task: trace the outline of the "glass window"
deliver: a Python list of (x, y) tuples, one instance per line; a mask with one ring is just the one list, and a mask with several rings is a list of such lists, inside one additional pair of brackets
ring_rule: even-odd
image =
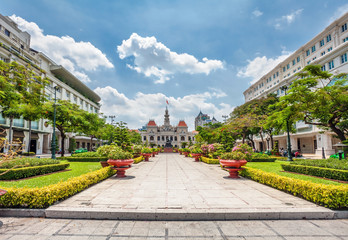
[(0, 114), (0, 124), (6, 124), (6, 119), (4, 118), (3, 117), (1, 113)]
[(24, 119), (22, 118), (18, 119), (14, 119), (13, 121), (13, 125), (17, 127), (24, 127)]
[(312, 53), (316, 51), (316, 49), (315, 45), (311, 48), (312, 52)]
[(329, 62), (329, 68), (330, 70), (334, 68), (334, 60), (333, 60)]
[(346, 53), (342, 55), (341, 56), (341, 62), (342, 64), (346, 62), (347, 62), (347, 53)]
[(290, 64), (287, 64), (287, 69), (291, 68), (290, 67)]
[(342, 32), (346, 31), (347, 29), (347, 23), (346, 23), (342, 25)]
[(6, 28), (5, 30), (5, 36), (6, 34), (9, 38), (10, 36), (10, 30), (9, 32)]
[(66, 97), (70, 98), (70, 92), (66, 91)]
[(296, 63), (295, 58), (292, 62), (293, 65), (297, 64)]
[(301, 56), (297, 57), (297, 63), (300, 62), (300, 57)]
[(279, 76), (279, 72), (277, 70), (276, 74), (277, 78)]
[(284, 68), (283, 66), (283, 72), (287, 71), (286, 70), (285, 66)]
[(325, 51), (324, 50), (321, 54), (321, 56), (325, 55)]
[(324, 43), (324, 39), (320, 41), (320, 47), (324, 46), (325, 42)]
[(344, 40), (343, 38), (343, 43), (347, 41), (348, 41), (348, 37), (347, 36)]
[(324, 64), (321, 68), (322, 71), (326, 71), (326, 65)]
[(327, 42), (330, 42), (331, 40), (331, 35), (329, 34), (326, 38)]
[(329, 52), (333, 49), (332, 48), (333, 47), (328, 48), (328, 52)]

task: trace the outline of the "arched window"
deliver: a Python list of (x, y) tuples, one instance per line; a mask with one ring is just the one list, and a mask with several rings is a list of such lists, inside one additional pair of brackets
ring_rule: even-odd
[(175, 135), (174, 140), (177, 141), (177, 136), (176, 137)]
[(185, 141), (185, 137), (183, 136), (181, 136), (181, 141)]
[(154, 141), (154, 136), (150, 136), (150, 141)]
[(146, 136), (144, 136), (144, 141), (146, 141)]
[(160, 141), (160, 136), (159, 137), (158, 135), (157, 140)]
[(191, 137), (189, 135), (188, 138), (189, 142), (191, 139)]

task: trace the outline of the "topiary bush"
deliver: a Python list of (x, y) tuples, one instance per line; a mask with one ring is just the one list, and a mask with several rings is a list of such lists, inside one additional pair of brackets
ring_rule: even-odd
[(95, 152), (82, 152), (84, 153), (80, 153), (72, 154), (72, 156), (77, 158), (92, 157), (101, 157), (101, 155), (99, 153)]
[(348, 160), (342, 159), (343, 160), (333, 159), (320, 159), (322, 160), (317, 159), (313, 160), (309, 159), (305, 159), (303, 160), (297, 160), (291, 164), (301, 165), (308, 166), (312, 166), (328, 168), (339, 169), (344, 170), (348, 170)]
[(266, 154), (258, 153), (252, 153), (251, 161), (250, 159), (249, 162), (273, 162), (277, 159), (275, 158), (273, 158)]
[(0, 169), (9, 169), (14, 167), (19, 168), (24, 167), (39, 166), (43, 165), (56, 164), (61, 163), (57, 160), (46, 158), (18, 158), (10, 161), (7, 161), (0, 163)]

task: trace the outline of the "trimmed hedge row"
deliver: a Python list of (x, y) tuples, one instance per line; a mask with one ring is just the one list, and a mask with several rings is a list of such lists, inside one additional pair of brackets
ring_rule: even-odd
[(70, 162), (93, 162), (106, 161), (109, 159), (106, 157), (83, 157), (85, 158), (77, 157), (59, 157), (56, 159), (62, 160), (66, 160)]
[(103, 180), (115, 174), (116, 171), (108, 167), (76, 177), (70, 179), (64, 182), (59, 183), (44, 187), (40, 188), (3, 188), (8, 192), (0, 197), (0, 207), (19, 208), (45, 208), (51, 205), (60, 200), (63, 200), (85, 189), (90, 186)]
[(141, 156), (137, 158), (132, 159), (134, 160), (134, 164), (136, 164), (144, 160), (144, 158), (145, 157)]
[(274, 161), (278, 159), (275, 158), (271, 158), (265, 159), (267, 158), (261, 159), (254, 158), (251, 160), (247, 162), (276, 162)]
[(66, 169), (69, 165), (69, 163), (58, 163), (60, 164), (55, 164), (45, 165), (30, 167), (11, 169), (0, 169), (0, 174), (3, 173), (5, 174), (0, 175), (0, 180), (13, 180), (25, 178), (34, 176), (41, 175), (58, 171)]
[(300, 180), (278, 175), (274, 173), (269, 173), (261, 170), (248, 167), (244, 167), (243, 171), (241, 173), (242, 176), (246, 177), (258, 182), (292, 194), (296, 196), (301, 197), (307, 200), (315, 203), (319, 205), (333, 209), (348, 209), (348, 185), (329, 185), (314, 183), (308, 181)]
[(282, 168), (286, 171), (304, 174), (308, 175), (321, 177), (338, 180), (347, 181), (348, 181), (348, 170), (344, 170), (328, 168), (301, 165), (289, 164), (281, 164)]
[(348, 160), (329, 159), (306, 159), (302, 159), (300, 160), (296, 160), (295, 162), (289, 163), (291, 164), (300, 165), (311, 166), (327, 168), (335, 169), (348, 170)]
[(204, 162), (208, 164), (220, 164), (219, 159), (215, 159), (207, 158), (202, 156), (201, 158), (202, 162)]

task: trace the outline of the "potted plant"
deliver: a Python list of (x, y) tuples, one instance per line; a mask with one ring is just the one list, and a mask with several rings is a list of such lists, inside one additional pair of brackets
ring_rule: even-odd
[(183, 148), (183, 154), (186, 156), (184, 157), (188, 157), (188, 155), (190, 152), (191, 151), (187, 148)]
[(199, 160), (202, 155), (203, 151), (199, 148), (193, 148), (191, 151), (191, 156), (194, 157), (196, 162), (199, 162)]
[[(104, 145), (99, 147), (96, 152), (97, 152), (98, 155), (102, 157), (109, 157), (107, 156), (111, 153), (110, 152), (121, 148), (119, 147), (118, 146), (114, 144), (109, 144), (111, 145)], [(104, 167), (108, 167), (109, 165), (107, 161), (100, 161), (100, 162), (103, 168)]]
[(133, 157), (135, 158), (140, 157), (141, 153), (142, 147), (141, 145), (134, 145), (133, 148)]
[(152, 153), (152, 152), (151, 148), (145, 147), (143, 147), (141, 151), (142, 156), (145, 158), (145, 161), (149, 161), (149, 157), (151, 157)]
[(151, 148), (152, 153), (152, 157), (155, 157), (156, 153), (156, 148)]
[(121, 149), (116, 149), (112, 151), (111, 151), (108, 156), (109, 160), (108, 161), (107, 160), (108, 164), (113, 166), (113, 168), (117, 170), (116, 176), (117, 178), (121, 178), (126, 177), (125, 172), (126, 170), (130, 168), (134, 161), (132, 158), (132, 154), (130, 152), (124, 151)]
[(251, 153), (252, 151), (251, 147), (246, 144), (241, 144), (233, 148), (232, 152), (225, 153), (220, 156), (220, 163), (223, 168), (229, 171), (230, 175), (229, 174), (229, 178), (239, 178), (238, 173), (238, 172), (243, 169), (241, 167), (245, 165), (249, 159), (250, 162), (252, 155)]

